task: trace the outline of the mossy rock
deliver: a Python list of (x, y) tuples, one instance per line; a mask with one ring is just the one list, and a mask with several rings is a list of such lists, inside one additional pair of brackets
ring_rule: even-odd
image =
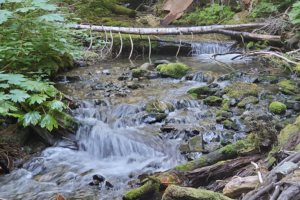
[(162, 64), (158, 65), (156, 69), (160, 71), (162, 75), (162, 76), (176, 78), (176, 79), (181, 78), (188, 72), (191, 68), (186, 65), (182, 63), (177, 62), (177, 63)]
[(228, 120), (227, 120), (223, 121), (223, 123), (224, 127), (229, 129), (232, 128), (232, 123), (234, 123)]
[(225, 23), (226, 24), (230, 25), (237, 24), (244, 24), (249, 23), (255, 20), (254, 19), (252, 16), (249, 16), (249, 13), (244, 11), (242, 12), (237, 13), (232, 17), (234, 18), (230, 20)]
[(222, 102), (223, 99), (219, 97), (213, 96), (209, 96), (211, 97), (208, 97), (205, 99), (204, 100), (205, 103), (211, 106), (219, 106), (223, 103)]
[(286, 143), (284, 142), (288, 141), (289, 137), (293, 134), (300, 130), (300, 129), (297, 125), (293, 124), (291, 124), (287, 125), (283, 130), (282, 129), (279, 135), (278, 136), (278, 143), (281, 144)]
[(286, 106), (284, 104), (277, 101), (276, 102), (272, 102), (269, 107), (270, 112), (274, 113), (275, 114), (284, 114), (286, 111)]
[(135, 78), (145, 77), (147, 73), (147, 71), (142, 69), (134, 69), (130, 72), (132, 72), (132, 77)]
[(174, 107), (170, 104), (165, 102), (165, 101), (158, 99), (154, 99), (156, 100), (151, 101), (145, 105), (145, 109), (146, 111), (152, 113), (150, 112), (154, 112), (165, 113), (167, 111), (174, 111)]
[(91, 51), (87, 51), (86, 53), (85, 51), (84, 58), (97, 58), (100, 56), (96, 53)]
[(269, 83), (273, 84), (278, 82), (278, 77), (274, 76), (261, 76), (256, 80), (260, 83)]
[(230, 102), (231, 103), (228, 99), (223, 99), (222, 104), (223, 102), (223, 105), (221, 109), (221, 111), (228, 111), (230, 106)]
[(196, 135), (198, 136), (195, 136), (189, 139), (188, 141), (189, 151), (192, 152), (202, 152), (203, 148), (203, 139), (201, 135)]
[(283, 80), (278, 84), (280, 88), (280, 89), (282, 92), (283, 93), (289, 95), (293, 95), (297, 93), (299, 93), (298, 86), (297, 88), (296, 84), (291, 81), (287, 80)]
[(300, 101), (300, 97), (296, 97), (295, 100), (296, 101)]
[(235, 82), (235, 83), (226, 88), (225, 91), (230, 98), (234, 98), (238, 100), (242, 100), (244, 98), (249, 96), (253, 96), (257, 97), (258, 95), (258, 88), (256, 84), (241, 82)]
[(187, 92), (190, 94), (194, 97), (197, 98), (201, 95), (206, 95), (210, 93), (211, 92), (211, 88), (207, 87), (209, 86), (203, 86), (205, 87), (200, 87), (191, 89)]
[(239, 102), (237, 106), (240, 108), (242, 108), (246, 107), (247, 104), (252, 104), (250, 103), (255, 104), (259, 102), (259, 101), (257, 97), (249, 96), (251, 97), (248, 97), (244, 98), (240, 103)]

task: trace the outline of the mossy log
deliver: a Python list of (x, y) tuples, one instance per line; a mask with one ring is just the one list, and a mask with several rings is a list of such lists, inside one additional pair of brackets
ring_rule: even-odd
[(172, 185), (168, 187), (163, 196), (162, 200), (232, 200), (232, 199), (223, 195), (222, 194), (207, 190), (203, 189), (197, 189), (185, 187), (181, 187), (173, 185)]
[(216, 164), (191, 171), (187, 172), (185, 175), (189, 180), (188, 186), (193, 187), (205, 186), (209, 184), (211, 180), (222, 180), (229, 177), (234, 176), (239, 169), (248, 165), (252, 162), (251, 161), (255, 162), (259, 160), (261, 158), (261, 154), (253, 154), (255, 155), (250, 155), (245, 157), (241, 157), (228, 161), (221, 162)]
[(137, 11), (129, 9), (130, 8), (123, 7), (116, 4), (112, 4), (110, 7), (110, 8), (115, 14), (122, 15), (126, 15), (132, 18), (136, 18), (135, 17), (137, 13)]

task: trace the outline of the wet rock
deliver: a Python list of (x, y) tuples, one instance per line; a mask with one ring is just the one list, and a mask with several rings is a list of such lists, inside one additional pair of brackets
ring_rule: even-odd
[(198, 136), (193, 137), (188, 140), (189, 151), (192, 152), (202, 152), (203, 148), (203, 139), (202, 135), (198, 135)]
[(296, 111), (299, 111), (300, 109), (300, 105), (298, 101), (288, 101), (284, 102), (284, 103), (288, 109), (292, 109)]
[(102, 175), (96, 174), (94, 175), (93, 176), (93, 182), (90, 183), (90, 185), (98, 185), (103, 182), (105, 181), (105, 179)]
[(142, 117), (141, 120), (144, 123), (148, 123), (152, 124), (150, 123), (160, 122), (168, 116), (168, 114), (162, 113), (150, 113), (152, 114), (148, 114)]
[(211, 89), (207, 86), (205, 86), (203, 87), (193, 88), (188, 91), (188, 93), (192, 95), (193, 97), (198, 98), (199, 98), (200, 95), (206, 95), (211, 93)]
[(138, 78), (145, 77), (147, 72), (146, 70), (140, 69), (133, 69), (132, 72), (132, 78)]
[(227, 92), (228, 97), (232, 99), (233, 98), (239, 101), (246, 97), (251, 96), (257, 97), (258, 95), (258, 88), (256, 84), (247, 83), (241, 82), (235, 82), (235, 83), (231, 85), (226, 88), (225, 87), (225, 92)]
[(279, 85), (278, 83), (280, 91), (285, 94), (290, 95), (298, 94), (299, 92), (297, 85), (293, 82), (288, 80), (281, 80), (283, 81), (279, 82)]
[(148, 79), (152, 79), (161, 78), (161, 74), (159, 72), (155, 72), (151, 71), (147, 73), (146, 76)]
[(204, 100), (205, 103), (211, 106), (219, 106), (223, 103), (222, 102), (223, 99), (219, 97), (214, 96), (210, 96), (205, 99)]
[(232, 128), (232, 124), (234, 123), (230, 122), (232, 121), (226, 120), (222, 122), (225, 128), (230, 129)]
[(96, 96), (96, 94), (94, 93), (90, 93), (85, 96), (90, 97)]
[(167, 64), (172, 63), (170, 61), (166, 60), (156, 60), (154, 63), (155, 67), (156, 66), (160, 64)]
[(140, 69), (145, 70), (149, 70), (150, 66), (150, 63), (145, 63), (141, 65), (140, 68)]
[(190, 152), (187, 157), (188, 157), (188, 160), (194, 160), (200, 158), (204, 150), (203, 149), (202, 153), (200, 152)]
[(139, 87), (139, 85), (135, 83), (129, 83), (127, 84), (128, 88), (133, 89), (138, 89)]
[(108, 93), (112, 91), (112, 89), (105, 89), (104, 92), (107, 93)]
[(182, 187), (174, 185), (170, 185), (166, 190), (162, 198), (162, 200), (206, 200), (210, 199), (227, 200), (231, 200), (231, 199), (219, 193), (216, 193), (212, 191), (203, 189), (198, 189), (186, 187)]
[(231, 106), (230, 111), (234, 116), (241, 116), (244, 112), (244, 110), (233, 107), (232, 108)]
[(117, 80), (122, 81), (129, 80), (130, 78), (131, 77), (121, 76), (117, 78), (119, 79)]
[(226, 184), (224, 189), (223, 190), (223, 194), (229, 197), (234, 197), (240, 195), (244, 193), (247, 193), (255, 188), (259, 182), (258, 176), (239, 177), (236, 176), (232, 178), (230, 182)]
[(126, 97), (128, 94), (125, 92), (118, 92), (120, 93), (116, 93), (115, 96), (120, 97)]
[(277, 179), (280, 180), (290, 173), (292, 171), (298, 168), (299, 167), (298, 164), (296, 164), (292, 162), (284, 162), (281, 166), (276, 169), (275, 172), (277, 176)]
[(99, 84), (91, 87), (93, 88), (91, 89), (96, 90), (105, 90), (105, 86), (103, 84)]
[(103, 69), (102, 73), (108, 75), (112, 74), (111, 73), (108, 69), (104, 70)]
[(179, 151), (180, 150), (182, 152), (187, 152), (189, 148), (189, 147), (188, 143), (184, 141), (180, 141)]
[(139, 185), (140, 181), (141, 180), (132, 180), (128, 182), (128, 185), (132, 186), (130, 187), (132, 188), (136, 188), (136, 185)]
[(219, 84), (215, 83), (211, 83), (213, 84), (208, 85), (208, 87), (213, 88), (215, 88), (219, 86)]
[(105, 184), (105, 189), (109, 190), (113, 188), (114, 186), (108, 181), (106, 181)]
[(107, 103), (105, 101), (101, 100), (95, 100), (95, 105), (106, 106), (107, 106)]
[(221, 148), (220, 144), (212, 143), (208, 144), (207, 143), (204, 147), (204, 149), (208, 152), (206, 153), (210, 153), (216, 150)]
[(233, 115), (231, 112), (221, 111), (220, 114), (220, 116), (225, 118), (228, 119), (234, 116)]
[(185, 80), (191, 80), (201, 82), (209, 82), (209, 83), (213, 81), (216, 78), (214, 77), (207, 72), (202, 71), (200, 72), (192, 73), (184, 77)]
[(270, 84), (274, 84), (278, 83), (278, 79), (279, 81), (278, 77), (274, 76), (260, 76), (260, 78), (259, 76), (255, 82), (258, 83)]
[(164, 101), (159, 99), (154, 99), (156, 100), (153, 100), (149, 102), (145, 105), (145, 110), (148, 112), (156, 112), (165, 113), (167, 111), (173, 111), (174, 109), (174, 107), (170, 104)]

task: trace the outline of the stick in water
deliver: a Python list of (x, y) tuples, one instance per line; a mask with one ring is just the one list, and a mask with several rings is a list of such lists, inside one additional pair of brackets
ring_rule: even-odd
[(148, 34), (149, 46), (149, 62), (151, 66), (151, 43), (149, 35)]
[(181, 38), (182, 34), (180, 32), (180, 41), (177, 53), (176, 54), (176, 59), (180, 50), (181, 44)]

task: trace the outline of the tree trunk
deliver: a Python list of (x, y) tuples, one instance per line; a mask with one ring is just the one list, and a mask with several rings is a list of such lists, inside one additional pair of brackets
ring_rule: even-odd
[(140, 28), (120, 27), (94, 26), (77, 24), (75, 28), (78, 29), (91, 29), (95, 31), (104, 32), (104, 31), (108, 32), (121, 33), (133, 34), (144, 35), (167, 35), (190, 34), (201, 34), (218, 33), (231, 36), (237, 38), (247, 40), (261, 40), (265, 39), (277, 42), (280, 42), (280, 36), (268, 35), (255, 34), (246, 32), (239, 32), (236, 30), (241, 30), (258, 28), (266, 25), (261, 23), (259, 24), (251, 24), (229, 25), (218, 25), (208, 26), (186, 27), (164, 28)]
[(211, 180), (216, 180), (221, 179), (221, 180), (228, 177), (234, 176), (237, 170), (250, 164), (252, 160), (254, 162), (255, 162), (261, 158), (261, 154), (260, 154), (249, 155), (251, 156), (241, 157), (233, 160), (224, 162), (222, 163), (209, 166), (198, 169), (193, 170), (186, 173), (185, 176), (189, 179), (189, 183), (188, 183), (190, 187), (194, 187), (205, 186), (209, 184)]

